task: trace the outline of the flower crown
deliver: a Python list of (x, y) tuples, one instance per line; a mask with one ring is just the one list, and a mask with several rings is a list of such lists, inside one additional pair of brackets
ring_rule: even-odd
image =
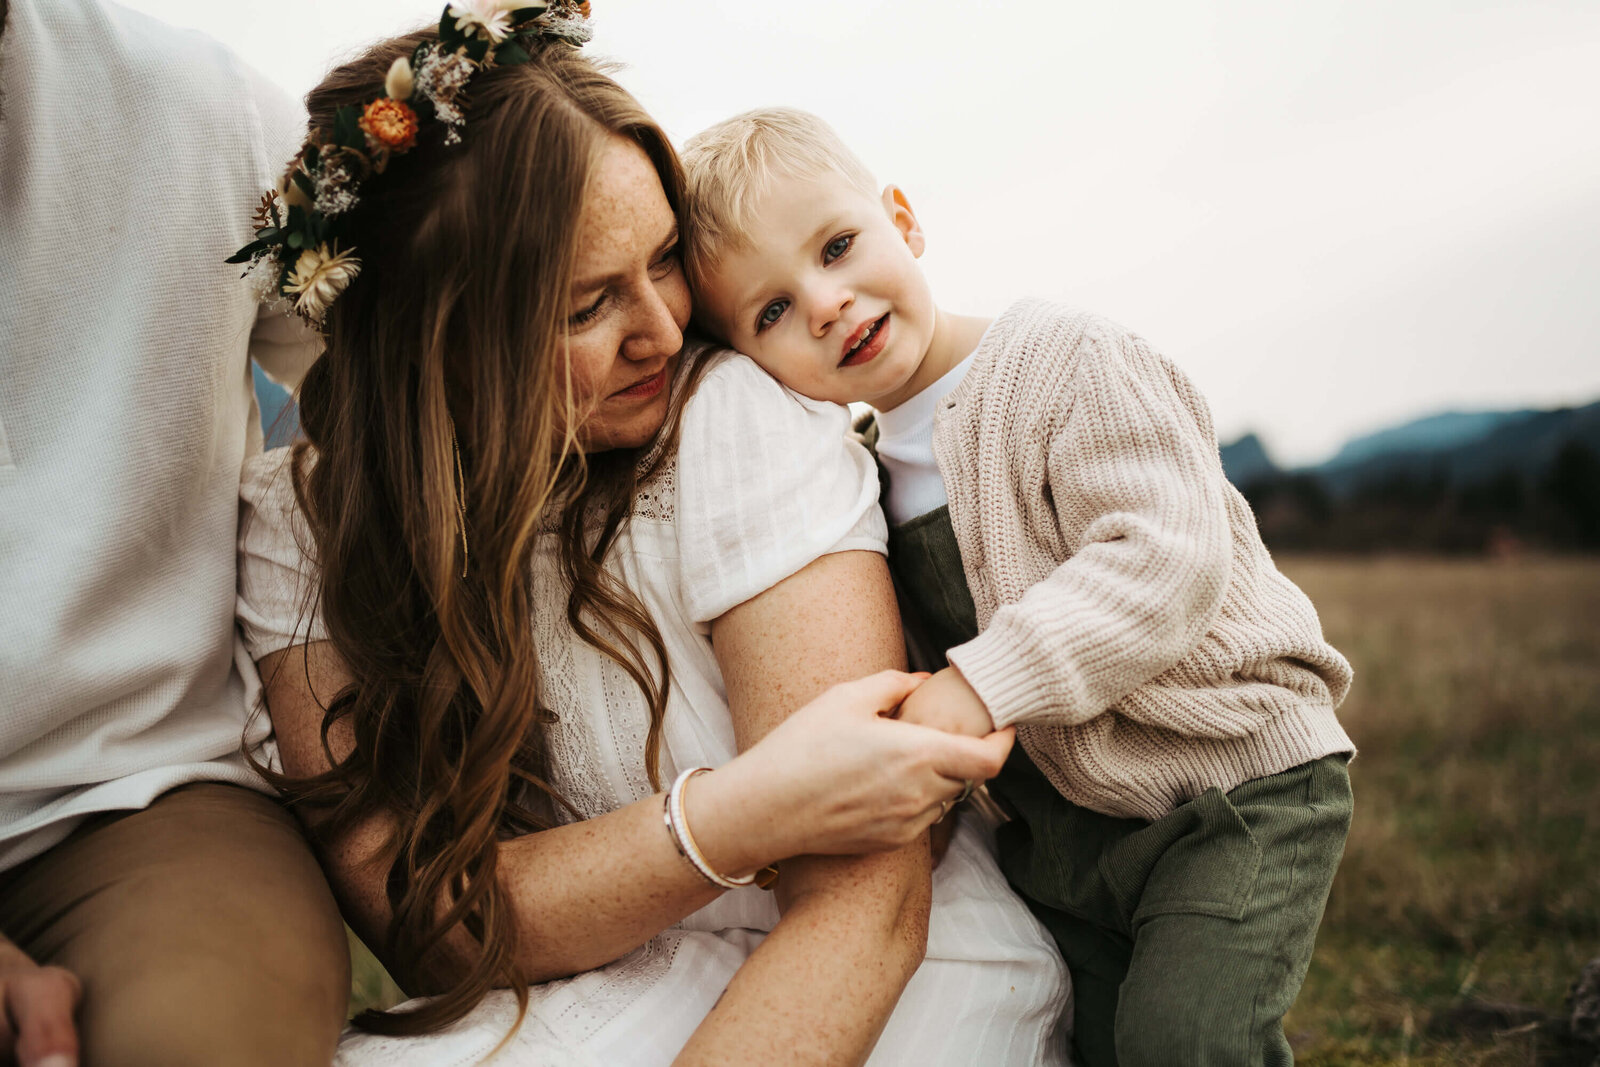
[(265, 192), (253, 218), (255, 238), (225, 262), (249, 264), (242, 276), (250, 280), (261, 302), (289, 301), (292, 311), (319, 328), (330, 305), (359, 273), (361, 265), (353, 247), (340, 248), (341, 217), (358, 204), (360, 184), (370, 175), (384, 172), (391, 158), (414, 148), (420, 123), (427, 118), (445, 125), (444, 144), (459, 144), (465, 120), (465, 88), (477, 70), (528, 63), (532, 43), (539, 38), (556, 38), (578, 47), (589, 40), (590, 3), (571, 0), (457, 0), (446, 7), (440, 21), (438, 41), (421, 43), (410, 56), (397, 58), (386, 75), (385, 94), (362, 106), (351, 105), (337, 109), (332, 131), (313, 127), (279, 187)]

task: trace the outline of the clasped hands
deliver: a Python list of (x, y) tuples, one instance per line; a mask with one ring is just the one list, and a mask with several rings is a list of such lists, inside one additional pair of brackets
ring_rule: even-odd
[(930, 676), (904, 699), (895, 716), (903, 721), (931, 727), (950, 733), (984, 738), (995, 731), (995, 724), (985, 703), (956, 667), (947, 667)]
[(981, 782), (998, 775), (1014, 742), (1014, 729), (993, 730), (981, 702), (954, 670), (932, 675), (885, 671), (833, 687), (793, 713), (736, 759), (697, 780), (689, 798), (690, 816), (703, 848), (716, 854), (718, 870), (741, 872), (798, 854), (856, 854), (908, 846), (942, 818), (970, 781)]

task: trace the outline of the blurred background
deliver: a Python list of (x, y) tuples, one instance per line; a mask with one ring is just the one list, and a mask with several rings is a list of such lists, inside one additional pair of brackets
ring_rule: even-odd
[[(1270, 548), (1319, 606), (1328, 635), (1356, 664), (1357, 686), (1341, 713), (1356, 741), (1357, 818), (1305, 991), (1288, 1024), (1302, 1064), (1590, 1063), (1564, 1030), (1569, 985), (1600, 950), (1600, 172), (1600, 6), (1589, 0), (1347, 2), (1327, 5), (1227, 2), (1094, 3), (1056, 0), (989, 5), (940, 0), (814, 0), (808, 3), (595, 1), (595, 51), (623, 63), (619, 76), (677, 140), (740, 109), (779, 102), (809, 108), (831, 121), (881, 179), (904, 187), (930, 238), (925, 264), (941, 307), (991, 315), (1025, 294), (1096, 309), (1141, 333), (1186, 369), (1211, 400), (1228, 473), (1252, 501)], [(130, 1), (140, 11), (212, 34), (298, 97), (339, 57), (380, 36), (438, 19), (436, 6), (411, 0)], [(283, 393), (262, 381), (264, 418), (284, 438)], [(359, 976), (358, 1000), (396, 995), (370, 965)]]

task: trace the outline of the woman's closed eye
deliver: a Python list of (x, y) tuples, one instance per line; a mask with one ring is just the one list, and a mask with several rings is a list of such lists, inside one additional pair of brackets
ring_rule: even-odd
[(650, 267), (650, 276), (655, 280), (660, 280), (668, 276), (676, 270), (680, 262), (680, 246), (674, 243), (670, 248), (666, 249)]
[(571, 314), (569, 318), (569, 326), (582, 326), (594, 320), (600, 313), (608, 297), (608, 291), (602, 291), (592, 304)]
[(789, 302), (786, 298), (773, 301), (765, 306), (758, 315), (755, 331), (758, 335), (779, 321), (789, 306)]
[(825, 265), (830, 264), (844, 255), (850, 250), (856, 235), (852, 233), (838, 235), (833, 238), (824, 246), (822, 260)]

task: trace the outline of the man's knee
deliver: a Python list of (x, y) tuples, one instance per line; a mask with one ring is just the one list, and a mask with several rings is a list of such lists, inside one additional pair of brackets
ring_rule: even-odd
[[(348, 972), (342, 960), (329, 959), (324, 946), (304, 946), (306, 951), (285, 953), (280, 945), (261, 960), (256, 946), (240, 942), (231, 956), (177, 960), (152, 959), (114, 983), (88, 985), (80, 1017), (87, 1063), (96, 1067), (181, 1067), (207, 1065), (249, 1067), (316, 1065), (324, 1067), (331, 1061), (342, 1024), (348, 992)], [(294, 932), (285, 930), (285, 939), (294, 941)]]
[(58, 962), (79, 974), (85, 985), (80, 1017), (90, 1065), (329, 1063), (343, 1021), (349, 986), (349, 950), (336, 906), (309, 847), (281, 808), (265, 797), (229, 786), (198, 786), (172, 794), (79, 843), (80, 861), (54, 888), (84, 900), (65, 917)]

